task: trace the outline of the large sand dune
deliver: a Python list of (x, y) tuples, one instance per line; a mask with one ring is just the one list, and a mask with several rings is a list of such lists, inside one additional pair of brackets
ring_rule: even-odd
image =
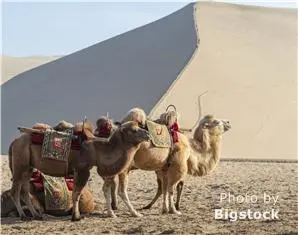
[(191, 127), (196, 120), (198, 112), (197, 105), (197, 96), (204, 91), (209, 91), (202, 99), (204, 113), (212, 113), (220, 117), (230, 119), (234, 127), (224, 138), (223, 156), (235, 158), (297, 159), (297, 11), (293, 9), (274, 9), (218, 3), (204, 3), (192, 4), (169, 16), (145, 26), (123, 34), (17, 76), (2, 86), (2, 152), (6, 153), (9, 141), (17, 134), (16, 125), (30, 125), (38, 120), (52, 124), (61, 119), (76, 121), (86, 115), (94, 121), (98, 115), (103, 115), (108, 111), (115, 119), (119, 119), (130, 107), (138, 105), (156, 117), (163, 112), (168, 104), (175, 104), (181, 114), (181, 126)]
[(38, 121), (53, 124), (62, 119), (72, 122), (81, 120), (85, 115), (94, 122), (100, 115), (105, 115), (108, 111), (112, 117), (119, 120), (131, 107), (138, 106), (144, 108), (146, 112), (150, 111), (187, 63), (197, 46), (197, 40), (193, 18), (193, 4), (190, 4), (182, 9), (160, 20), (120, 35), (77, 52), (38, 67), (14, 77), (2, 85), (2, 126), (1, 135), (2, 152), (7, 153), (9, 143), (17, 133), (16, 126), (21, 125), (29, 126)]
[(214, 4), (208, 3), (197, 3), (195, 17), (200, 37), (200, 47), (175, 83), (152, 112), (155, 116), (162, 112), (169, 103), (174, 103), (182, 114), (182, 125), (190, 127), (195, 122), (198, 110), (197, 105), (197, 98), (198, 94), (209, 91), (202, 99), (204, 113), (212, 113), (223, 118), (227, 118), (231, 120), (233, 128), (224, 138), (223, 153), (224, 157), (255, 158), (275, 159), (279, 158), (286, 159), (297, 159), (297, 153), (297, 13), (296, 9), (274, 9), (218, 3)]

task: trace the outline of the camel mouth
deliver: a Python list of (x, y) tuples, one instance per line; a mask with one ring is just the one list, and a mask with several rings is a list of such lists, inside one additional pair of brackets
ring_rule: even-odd
[(224, 130), (225, 132), (231, 129), (232, 127), (231, 123), (228, 121), (223, 121)]

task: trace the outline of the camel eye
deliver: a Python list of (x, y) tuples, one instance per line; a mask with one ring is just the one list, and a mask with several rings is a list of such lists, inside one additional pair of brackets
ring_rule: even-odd
[(215, 125), (219, 125), (221, 123), (217, 120), (214, 120), (213, 123)]

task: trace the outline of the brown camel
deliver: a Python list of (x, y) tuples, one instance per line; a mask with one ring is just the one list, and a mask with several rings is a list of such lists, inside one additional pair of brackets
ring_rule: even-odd
[(74, 176), (73, 203), (72, 221), (76, 221), (80, 220), (79, 203), (81, 192), (88, 180), (90, 175), (90, 170), (93, 166), (97, 166), (97, 172), (104, 180), (103, 190), (108, 208), (108, 212), (110, 216), (114, 216), (111, 209), (111, 190), (116, 175), (121, 173), (127, 170), (134, 158), (134, 155), (139, 148), (141, 143), (146, 142), (150, 139), (148, 131), (139, 127), (137, 122), (131, 121), (123, 124), (116, 129), (108, 140), (104, 141), (102, 139), (95, 139), (84, 142), (83, 147), (83, 151), (81, 156), (75, 156), (74, 161), (74, 166), (75, 172)]
[[(108, 176), (114, 175), (120, 173), (129, 165), (132, 158), (131, 154), (135, 152), (138, 147), (140, 142), (149, 140), (149, 137), (146, 131), (138, 128), (136, 123), (132, 122), (123, 125), (117, 129), (111, 138), (107, 143), (103, 143), (99, 140), (95, 140), (95, 137), (91, 133), (93, 132), (92, 123), (88, 122), (82, 123), (75, 125), (78, 130), (82, 129), (86, 136), (89, 136), (87, 146), (96, 146), (92, 149), (98, 149), (96, 148), (103, 145), (103, 150), (98, 154), (86, 150), (83, 157), (82, 157), (79, 150), (71, 150), (69, 157), (69, 174), (73, 173), (74, 169), (75, 183), (73, 197), (74, 205), (72, 210), (76, 212), (75, 215), (79, 215), (78, 209), (79, 198), (82, 189), (88, 179), (90, 174), (89, 169), (93, 166), (97, 166), (101, 175)], [(41, 219), (42, 215), (35, 210), (29, 197), (29, 181), (32, 174), (32, 168), (40, 169), (41, 163), (41, 158), (42, 146), (33, 144), (31, 138), (31, 134), (22, 134), (11, 143), (9, 150), (9, 165), (12, 172), (12, 181), (11, 196), (21, 219), (26, 220), (31, 219), (26, 216), (21, 206), (20, 199), (21, 188), (23, 193), (22, 198), (25, 204), (27, 205), (30, 212), (35, 219)], [(55, 176), (65, 176), (63, 175), (57, 175), (54, 168), (52, 172), (47, 172), (47, 174)], [(116, 165), (111, 170), (109, 167), (112, 163)], [(82, 172), (78, 173), (79, 172), (82, 168)], [(91, 139), (94, 139), (93, 143)]]
[[(141, 143), (139, 150), (135, 154), (134, 159), (128, 169), (119, 175), (119, 196), (126, 202), (133, 216), (142, 216), (133, 207), (130, 202), (127, 193), (128, 175), (129, 171), (134, 169), (151, 170), (156, 171), (157, 176), (160, 181), (160, 187), (162, 188), (163, 198), (163, 213), (169, 213), (182, 214), (175, 208), (173, 196), (174, 190), (178, 185), (178, 192), (182, 190), (183, 182), (185, 177), (188, 172), (194, 175), (200, 176), (206, 174), (215, 168), (219, 160), (221, 152), (222, 134), (231, 128), (229, 121), (217, 119), (211, 115), (207, 115), (202, 119), (201, 119), (198, 126), (195, 130), (193, 138), (190, 141), (184, 134), (177, 132), (178, 136), (179, 142), (175, 143), (172, 148), (155, 148), (151, 142)], [(145, 121), (147, 117), (142, 115), (143, 111), (138, 109), (132, 109), (124, 119), (125, 121), (130, 119), (126, 117), (138, 117), (137, 121)], [(160, 117), (166, 117), (166, 121), (173, 120), (165, 115)], [(116, 194), (113, 192), (112, 197)], [(173, 112), (170, 112), (173, 116)]]

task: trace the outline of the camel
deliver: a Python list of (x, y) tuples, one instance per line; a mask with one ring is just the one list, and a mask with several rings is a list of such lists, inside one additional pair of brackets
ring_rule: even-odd
[[(149, 136), (147, 131), (137, 127), (137, 123), (131, 122), (124, 124), (116, 130), (108, 142), (103, 142), (92, 135), (93, 129), (92, 122), (88, 122), (76, 124), (77, 130), (82, 130), (87, 137), (87, 142), (84, 149), (83, 154), (78, 150), (71, 150), (69, 156), (69, 174), (74, 173), (75, 183), (73, 193), (73, 211), (75, 211), (75, 215), (79, 215), (79, 201), (76, 197), (81, 195), (82, 188), (86, 183), (90, 174), (89, 170), (93, 166), (97, 166), (100, 175), (108, 177), (122, 172), (129, 165), (132, 158), (132, 154), (139, 148), (139, 144), (143, 141), (149, 141)], [(21, 188), (22, 190), (22, 198), (34, 219), (42, 219), (42, 214), (36, 211), (32, 204), (29, 195), (29, 182), (33, 168), (40, 169), (42, 146), (33, 144), (31, 138), (31, 134), (25, 133), (13, 140), (9, 148), (9, 164), (12, 174), (12, 180), (11, 197), (22, 220), (27, 220), (31, 219), (24, 212), (21, 206), (20, 199)], [(103, 149), (97, 154), (89, 150), (88, 146), (92, 146), (95, 151), (99, 146)], [(52, 172), (48, 172), (49, 175), (58, 176), (65, 176), (55, 174), (55, 168)], [(114, 167), (111, 169), (108, 167), (112, 164)]]
[[(193, 175), (202, 176), (213, 170), (218, 164), (221, 152), (222, 134), (231, 128), (229, 121), (217, 119), (212, 115), (206, 115), (200, 120), (197, 128), (195, 129), (193, 138), (189, 140), (184, 134), (178, 132), (179, 142), (173, 144), (172, 148), (157, 148), (153, 146), (151, 142), (141, 143), (139, 150), (137, 151), (129, 168), (125, 171), (118, 175), (119, 179), (119, 195), (126, 203), (130, 211), (133, 216), (143, 216), (133, 208), (127, 194), (128, 174), (130, 170), (139, 169), (152, 171), (156, 171), (160, 188), (162, 188), (163, 200), (163, 204), (162, 213), (167, 213), (182, 214), (176, 208), (173, 197), (174, 189), (177, 188), (179, 197), (177, 201), (179, 203), (184, 180), (185, 176), (189, 173)], [(143, 115), (144, 111), (134, 107), (123, 120), (127, 121), (130, 118), (143, 124), (147, 118)], [(161, 115), (159, 122), (169, 123), (176, 114), (171, 111), (166, 114)], [(111, 206), (117, 204), (116, 199), (114, 197), (115, 193), (112, 193), (112, 199), (115, 201), (109, 206), (109, 210), (112, 210)], [(138, 117), (136, 120), (134, 117)]]
[[(73, 204), (72, 221), (80, 221), (79, 201), (81, 193), (85, 186), (90, 176), (90, 170), (93, 166), (97, 166), (97, 172), (104, 180), (103, 190), (107, 205), (111, 206), (111, 191), (116, 174), (117, 175), (127, 170), (134, 158), (134, 154), (137, 152), (141, 144), (149, 141), (150, 137), (148, 131), (139, 127), (137, 122), (133, 121), (129, 121), (120, 125), (105, 142), (102, 138), (85, 141), (83, 145), (82, 156), (76, 156), (74, 160), (74, 167), (75, 171), (74, 178), (74, 187), (72, 196)], [(108, 212), (110, 216), (113, 216), (110, 210)]]
[[(221, 134), (216, 130), (211, 130), (214, 128), (212, 122), (215, 122), (216, 119), (211, 115), (207, 115), (201, 120), (199, 127), (195, 131), (193, 138), (190, 139), (191, 151), (190, 157), (187, 161), (188, 170), (187, 173), (193, 176), (204, 176), (210, 173), (215, 169), (218, 164), (220, 159), (221, 149)], [(154, 205), (157, 200), (162, 194), (162, 180), (161, 176), (157, 172), (157, 180), (158, 188), (155, 196), (151, 202), (141, 209), (150, 209)], [(183, 190), (184, 180), (181, 180), (177, 185), (176, 189), (177, 191), (177, 197), (175, 205), (176, 210), (179, 211), (180, 209), (180, 203), (182, 191)], [(227, 131), (231, 127), (229, 122), (225, 122), (224, 131)], [(203, 130), (209, 127), (209, 133), (205, 131)]]
[[(68, 191), (69, 196), (70, 200), (69, 203), (69, 207), (64, 210), (51, 210), (47, 211), (45, 204), (45, 195), (44, 191), (39, 191), (35, 190), (31, 184), (30, 191), (30, 195), (29, 195), (35, 209), (41, 212), (56, 216), (62, 216), (71, 214), (72, 204), (71, 195), (72, 191)], [(11, 217), (13, 214), (14, 218), (18, 213), (15, 207), (15, 205), (11, 198), (11, 190), (5, 190), (1, 195), (1, 217)], [(93, 196), (89, 190), (85, 189), (82, 193), (80, 200), (79, 205), (80, 212), (86, 214), (99, 209), (99, 208), (94, 202)], [(30, 213), (25, 205), (21, 202), (22, 207), (25, 213), (28, 214)]]

